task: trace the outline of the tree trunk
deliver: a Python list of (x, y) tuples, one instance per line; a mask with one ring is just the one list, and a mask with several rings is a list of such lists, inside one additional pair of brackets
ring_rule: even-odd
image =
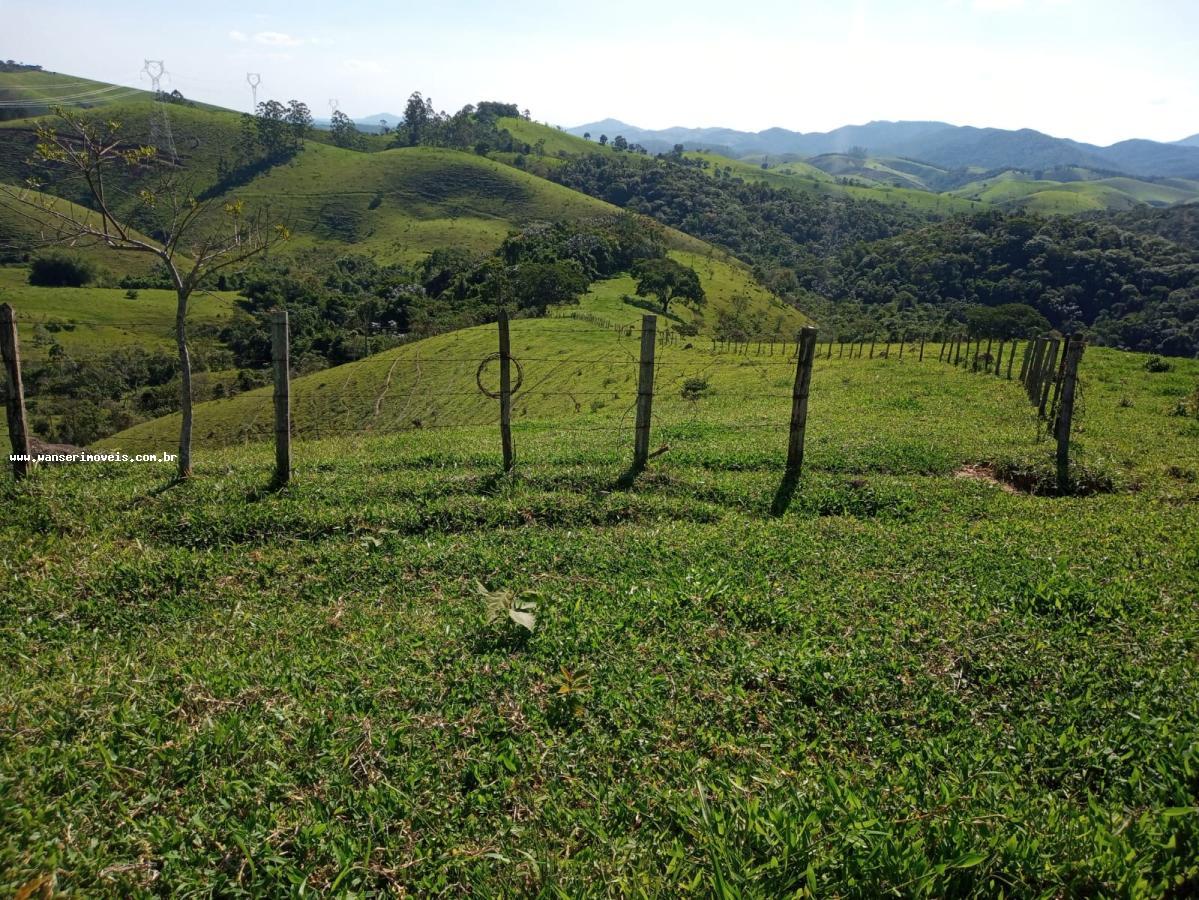
[(192, 476), (191, 454), (193, 411), (191, 367), (186, 330), (186, 318), (188, 293), (179, 288), (178, 295), (176, 322), (176, 334), (180, 365), (181, 385), (181, 424), (178, 459), (178, 479), (186, 479)]

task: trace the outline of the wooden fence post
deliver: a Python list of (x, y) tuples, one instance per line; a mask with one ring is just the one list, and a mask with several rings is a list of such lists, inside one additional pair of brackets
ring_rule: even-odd
[(1037, 373), (1040, 367), (1045, 344), (1045, 337), (1038, 337), (1035, 341), (1032, 350), (1026, 377), (1025, 387), (1030, 403), (1035, 402)]
[(654, 383), (654, 367), (656, 332), (656, 315), (643, 315), (642, 324), (636, 417), (635, 445), (633, 467), (638, 471), (644, 468), (648, 460)]
[(1056, 374), (1059, 345), (1059, 340), (1055, 338), (1050, 338), (1048, 353), (1044, 363), (1039, 387), (1038, 416), (1045, 417), (1048, 400), (1052, 384)]
[(939, 350), (938, 361), (943, 362), (946, 345), (945, 342), (943, 337), (939, 346)]
[(987, 349), (983, 357), (983, 371), (989, 373), (991, 365), (993, 361), (992, 351), (993, 345), (993, 338), (989, 337), (988, 342)]
[(498, 328), (500, 375), (500, 423), (504, 473), (511, 473), (515, 466), (515, 453), (511, 428), (511, 365), (509, 319), (506, 311), (500, 310), (498, 317)]
[(274, 484), (281, 486), (290, 482), (292, 471), (289, 358), (289, 331), (288, 310), (278, 309), (272, 312), (271, 320), (273, 377), (274, 385), (274, 423), (276, 458)]
[(1032, 348), (1036, 339), (1029, 339), (1025, 345), (1019, 379), (1022, 385), (1027, 385), (1027, 374), (1031, 360)]
[(1019, 339), (1014, 339), (1011, 347), (1009, 351), (1008, 365), (1007, 368), (1006, 377), (1009, 382), (1012, 378), (1013, 365), (1016, 353), (1019, 343)]
[(808, 400), (812, 367), (816, 352), (817, 329), (812, 326), (805, 326), (801, 331), (795, 378), (793, 388), (793, 402), (790, 422), (786, 470), (788, 478), (797, 478), (801, 471), (804, 452), (804, 438), (806, 427)]
[(960, 364), (961, 352), (961, 337), (959, 334), (955, 340), (955, 344), (953, 350), (951, 351), (952, 363), (955, 367)]
[(899, 359), (903, 359), (904, 352), (904, 348), (906, 341), (906, 335), (902, 335), (899, 344)]
[(918, 362), (922, 362), (924, 357), (925, 343), (925, 338), (922, 334), (920, 341)]
[(1057, 414), (1056, 427), (1057, 449), (1057, 484), (1060, 493), (1066, 493), (1069, 488), (1069, 448), (1076, 389), (1077, 371), (1084, 347), (1082, 335), (1076, 334), (1070, 337), (1065, 351), (1060, 404)]
[(6, 415), (13, 456), (12, 466), (15, 479), (20, 479), (29, 475), (33, 467), (31, 456), (30, 438), (25, 410), (18, 335), (14, 309), (9, 303), (0, 304), (0, 347), (7, 377)]

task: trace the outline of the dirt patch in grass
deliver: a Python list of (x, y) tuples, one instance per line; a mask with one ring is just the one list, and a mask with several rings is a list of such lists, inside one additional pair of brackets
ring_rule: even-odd
[(1018, 488), (1012, 484), (1001, 480), (997, 475), (994, 467), (986, 464), (966, 464), (953, 472), (955, 478), (969, 479), (987, 482), (996, 485), (1006, 492), (1011, 493), (1028, 492), (1027, 488)]

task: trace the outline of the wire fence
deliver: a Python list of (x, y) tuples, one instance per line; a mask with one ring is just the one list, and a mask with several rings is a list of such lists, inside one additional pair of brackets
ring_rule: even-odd
[[(797, 341), (731, 341), (657, 330), (655, 320), (647, 357), (646, 324), (616, 323), (585, 312), (575, 311), (546, 318), (513, 320), (507, 350), (486, 325), (406, 344), (343, 366), (305, 373), (289, 367), (281, 395), (278, 357), (270, 364), (219, 370), (200, 364), (192, 376), (192, 396), (197, 403), (191, 438), (197, 454), (213, 448), (280, 440), (280, 396), (286, 404), (287, 471), (325, 470), (319, 454), (306, 454), (311, 442), (407, 432), (506, 428), (551, 430), (555, 441), (578, 444), (597, 439), (617, 447), (641, 431), (668, 443), (777, 432), (779, 456), (796, 441), (799, 403), (804, 370), (863, 360), (949, 364), (1013, 380), (1018, 354), (1038, 343), (968, 339), (820, 342), (813, 328)], [(160, 318), (82, 319), (58, 323), (13, 315), (21, 349), (27, 426), (33, 448), (51, 452), (80, 446), (129, 454), (174, 454), (179, 443), (179, 367), (172, 324)], [(1063, 383), (1060, 376), (1048, 402), (1053, 422)], [(501, 371), (506, 361), (511, 370), (508, 390), (504, 392)], [(505, 400), (509, 409), (506, 426), (500, 419)]]

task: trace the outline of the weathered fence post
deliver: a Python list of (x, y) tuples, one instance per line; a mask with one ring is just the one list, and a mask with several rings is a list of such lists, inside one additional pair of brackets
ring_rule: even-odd
[(945, 340), (943, 336), (939, 346), (938, 361), (943, 363), (946, 346)]
[(498, 318), (499, 358), (500, 368), (500, 423), (504, 473), (511, 473), (515, 465), (515, 453), (511, 428), (511, 365), (509, 319), (506, 311), (500, 310)]
[(25, 478), (32, 470), (30, 439), (24, 402), (18, 335), (14, 309), (9, 303), (0, 304), (0, 345), (7, 377), (6, 415), (13, 456), (12, 464), (15, 479)]
[(1069, 448), (1076, 389), (1077, 371), (1084, 347), (1082, 335), (1076, 334), (1070, 337), (1066, 346), (1063, 370), (1060, 407), (1057, 412), (1056, 430), (1057, 446), (1057, 485), (1060, 493), (1066, 493), (1069, 488)]
[(925, 343), (926, 338), (922, 334), (920, 341), (918, 362), (922, 362), (924, 357)]
[(951, 353), (952, 357), (952, 363), (955, 367), (960, 364), (961, 352), (961, 343), (962, 339), (960, 335), (958, 335), (955, 342), (955, 346), (953, 352)]
[(801, 331), (795, 379), (793, 387), (793, 402), (790, 422), (786, 471), (789, 478), (797, 478), (801, 471), (804, 451), (804, 436), (806, 428), (807, 412), (812, 367), (816, 352), (817, 329), (812, 326), (805, 326)]
[(633, 467), (637, 470), (643, 469), (648, 461), (654, 382), (654, 367), (656, 332), (656, 315), (643, 315), (640, 351), (640, 360), (636, 408), (635, 443)]
[(1025, 345), (1019, 379), (1022, 385), (1027, 386), (1027, 375), (1031, 360), (1032, 350), (1036, 339), (1029, 339)]
[(1049, 344), (1048, 354), (1044, 364), (1039, 389), (1040, 393), (1038, 403), (1038, 416), (1045, 417), (1048, 400), (1052, 384), (1056, 374), (1058, 353), (1060, 341), (1051, 337)]
[(987, 349), (983, 357), (983, 371), (989, 373), (991, 364), (993, 360), (992, 354), (993, 338), (989, 336), (988, 341)]
[(1019, 343), (1019, 339), (1014, 339), (1011, 347), (1009, 351), (1008, 365), (1007, 368), (1006, 377), (1009, 382), (1012, 378), (1013, 365), (1016, 353)]
[(899, 344), (899, 359), (903, 359), (904, 352), (904, 348), (906, 341), (906, 335), (902, 335)]
[(1045, 337), (1038, 337), (1033, 346), (1025, 383), (1026, 391), (1030, 403), (1035, 401), (1037, 386), (1036, 384), (1046, 341)]
[(274, 483), (279, 486), (286, 485), (290, 480), (292, 472), (289, 360), (289, 327), (288, 312), (285, 308), (273, 311), (271, 319), (273, 376), (274, 386), (274, 422), (276, 457)]
[(845, 343), (844, 341), (839, 341), (838, 359), (842, 358), (844, 353)]
[(1001, 339), (996, 353), (994, 374), (996, 377), (1000, 377), (1001, 373), (1005, 340)]

